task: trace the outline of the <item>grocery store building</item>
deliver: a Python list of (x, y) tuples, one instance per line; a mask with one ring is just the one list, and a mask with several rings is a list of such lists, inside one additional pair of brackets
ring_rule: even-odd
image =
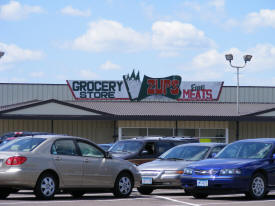
[(238, 115), (236, 107), (236, 86), (223, 86), (223, 82), (200, 82), (182, 81), (181, 76), (175, 75), (164, 78), (152, 78), (145, 75), (141, 81), (139, 75), (133, 72), (132, 75), (123, 76), (121, 80), (90, 80), (70, 80), (65, 84), (36, 84), (0, 83), (0, 133), (15, 131), (42, 131), (86, 137), (97, 143), (105, 143), (136, 136), (179, 136), (198, 137), (203, 142), (231, 142), (238, 139), (268, 137), (275, 137), (275, 87), (246, 86), (240, 87), (239, 94), (240, 109)]

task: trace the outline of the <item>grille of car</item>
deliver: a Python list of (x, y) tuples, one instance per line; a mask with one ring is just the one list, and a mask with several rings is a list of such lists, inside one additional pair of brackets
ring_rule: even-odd
[(139, 172), (142, 174), (140, 175), (145, 176), (155, 177), (158, 176), (161, 172), (162, 171), (150, 170), (143, 170)]
[(214, 175), (219, 171), (217, 170), (209, 169), (211, 170), (195, 170), (195, 174), (200, 175)]

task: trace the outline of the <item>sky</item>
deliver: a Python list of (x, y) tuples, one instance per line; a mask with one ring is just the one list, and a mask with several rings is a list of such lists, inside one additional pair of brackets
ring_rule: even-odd
[(253, 56), (251, 61), (240, 71), (240, 86), (275, 86), (275, 0), (252, 1), (248, 0), (104, 0), (0, 0), (0, 48), (5, 54), (0, 60), (0, 83), (36, 83), (65, 84), (67, 80), (122, 80), (122, 76), (135, 70), (140, 72), (141, 76), (145, 75), (155, 78), (160, 78), (175, 75), (180, 75), (183, 81), (224, 81), (225, 86), (236, 86), (236, 69), (230, 67), (224, 56), (225, 54), (232, 53), (234, 57), (232, 64), (239, 66), (244, 65), (243, 56), (249, 54)]

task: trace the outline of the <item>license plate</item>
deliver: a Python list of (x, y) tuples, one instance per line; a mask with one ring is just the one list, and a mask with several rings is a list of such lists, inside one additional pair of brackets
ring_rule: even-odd
[(142, 177), (142, 184), (152, 184), (152, 178), (148, 177)]
[(197, 186), (200, 187), (207, 187), (208, 185), (208, 180), (197, 180)]

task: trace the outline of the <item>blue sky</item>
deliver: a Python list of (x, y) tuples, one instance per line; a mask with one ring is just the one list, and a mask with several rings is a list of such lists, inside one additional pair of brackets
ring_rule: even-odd
[(121, 80), (123, 75), (129, 73), (134, 69), (140, 71), (141, 75), (146, 75), (152, 77), (164, 77), (172, 75), (181, 75), (183, 81), (224, 81), (224, 85), (236, 85), (236, 69), (230, 68), (224, 57), (225, 53), (233, 53), (234, 59), (233, 64), (240, 65), (244, 63), (242, 57), (246, 54), (253, 55), (252, 61), (240, 72), (240, 85), (252, 85), (275, 86), (275, 2), (271, 0), (252, 1), (248, 0), (169, 0), (59, 0), (55, 1), (41, 0), (30, 0), (14, 1), (0, 0), (0, 51), (4, 51), (5, 55), (0, 59), (0, 82), (47, 83), (66, 83), (65, 80), (87, 80)]

